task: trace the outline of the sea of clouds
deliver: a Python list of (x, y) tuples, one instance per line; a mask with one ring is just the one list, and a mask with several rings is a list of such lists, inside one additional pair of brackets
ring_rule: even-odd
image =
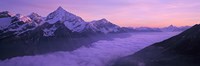
[(177, 34), (179, 34), (176, 32), (153, 32), (149, 33), (132, 33), (130, 37), (124, 38), (116, 38), (113, 40), (101, 40), (94, 43), (89, 47), (82, 47), (76, 50), (70, 52), (66, 52), (62, 51), (63, 52), (48, 53), (50, 54), (31, 56), (17, 57), (10, 59), (2, 61), (0, 61), (0, 66), (108, 66), (112, 64), (116, 59), (132, 54), (140, 50), (145, 47), (150, 45), (156, 42), (160, 42), (161, 41)]

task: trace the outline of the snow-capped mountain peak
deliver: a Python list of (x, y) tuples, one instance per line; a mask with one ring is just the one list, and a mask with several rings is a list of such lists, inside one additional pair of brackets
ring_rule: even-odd
[(63, 23), (66, 27), (74, 32), (81, 32), (85, 27), (86, 23), (82, 18), (71, 13), (65, 10), (61, 7), (58, 7), (55, 11), (51, 13), (47, 16), (46, 21), (50, 24), (54, 24), (58, 22)]
[(65, 10), (61, 7), (58, 7), (57, 9), (48, 15), (46, 19), (48, 22), (48, 23), (53, 24), (59, 21), (63, 22), (63, 21), (71, 19), (79, 18), (81, 18)]
[(0, 18), (8, 17), (12, 17), (16, 15), (8, 11), (2, 11), (4, 12), (0, 12)]
[(32, 18), (36, 18), (34, 17), (38, 18), (36, 17), (41, 17), (41, 16), (34, 12), (30, 14), (29, 17)]
[(111, 23), (109, 21), (104, 18), (100, 20), (97, 21), (105, 23)]
[(31, 19), (29, 17), (21, 15), (22, 14), (16, 14), (15, 17), (19, 19), (19, 21), (25, 22), (26, 23), (31, 22)]
[(35, 25), (40, 25), (44, 23), (44, 18), (39, 15), (38, 14), (33, 12), (34, 13), (32, 13), (29, 15), (27, 16), (31, 19), (32, 19), (33, 22), (37, 24)]
[(64, 10), (61, 6), (59, 6), (56, 11), (65, 11), (66, 12), (65, 8)]
[(17, 36), (24, 33), (29, 31), (35, 29), (36, 25), (35, 25), (33, 20), (32, 22), (32, 19), (27, 16), (24, 16), (20, 14), (13, 15), (15, 16), (9, 14), (9, 12), (5, 11), (7, 12), (3, 12), (3, 14), (1, 11), (0, 16), (1, 14), (0, 23), (1, 23), (0, 28), (1, 31), (0, 34), (3, 34), (1, 35), (5, 34), (5, 35), (0, 37), (0, 39), (5, 38), (11, 36)]
[(96, 32), (101, 32), (106, 34), (107, 33), (112, 32), (116, 32), (120, 30), (118, 30), (120, 27), (114, 24), (113, 24), (107, 20), (105, 19), (99, 19), (101, 20), (97, 20), (90, 22), (86, 28), (86, 29)]
[(97, 20), (92, 21), (91, 24), (103, 24), (109, 23), (113, 24), (111, 22), (104, 18), (103, 19)]
[(64, 16), (71, 15), (72, 16), (76, 16), (72, 14), (65, 10), (61, 7), (59, 7), (53, 12), (57, 14), (56, 15), (60, 17), (61, 18)]

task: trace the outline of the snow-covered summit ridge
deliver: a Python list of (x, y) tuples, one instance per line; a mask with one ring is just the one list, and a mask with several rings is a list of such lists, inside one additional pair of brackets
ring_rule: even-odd
[(0, 18), (8, 17), (12, 17), (16, 15), (8, 11), (3, 11), (1, 12), (0, 13)]
[(55, 11), (51, 13), (47, 16), (46, 21), (50, 24), (54, 24), (58, 22), (63, 23), (64, 23), (66, 27), (74, 32), (81, 32), (85, 27), (86, 23), (82, 18), (75, 15), (65, 10), (61, 7), (58, 7)]
[(29, 22), (31, 22), (31, 19), (29, 17), (21, 15), (22, 14), (14, 14), (8, 11), (2, 11), (4, 12), (0, 12), (0, 18), (9, 18), (9, 16), (11, 20), (14, 19), (12, 20), (17, 19), (19, 21), (26, 22), (24, 23)]
[(12, 35), (19, 35), (28, 31), (35, 29), (36, 27), (35, 21), (33, 21), (30, 17), (21, 15), (22, 14), (13, 14), (7, 11), (3, 11), (5, 12), (0, 12), (0, 30), (1, 30), (0, 34), (7, 34), (5, 35), (0, 37), (1, 38), (2, 38)]
[(111, 23), (111, 22), (104, 18), (103, 19), (91, 21), (93, 23)]
[(28, 16), (31, 20), (32, 18), (32, 20), (37, 26), (41, 25), (46, 21), (44, 20), (45, 18), (34, 12), (29, 15)]
[(21, 15), (22, 14), (16, 14), (16, 16), (14, 16), (20, 20), (18, 21), (21, 21), (27, 23), (32, 21), (29, 17)]
[[(27, 16), (24, 16), (20, 14), (16, 14), (13, 16), (10, 15), (10, 12), (1, 12), (4, 14), (0, 14), (0, 16), (5, 19), (3, 19), (2, 19), (4, 23), (5, 21), (8, 22), (9, 20), (9, 23), (7, 23), (1, 27), (8, 26), (9, 26), (11, 22), (11, 21), (16, 20), (13, 22), (19, 22), (19, 21), (24, 23), (26, 24), (27, 22), (30, 26), (30, 24), (37, 26), (36, 27), (42, 26), (44, 24), (49, 24), (51, 25), (60, 23), (60, 25), (64, 24), (66, 28), (67, 28), (73, 32), (80, 32), (78, 33), (84, 32), (88, 30), (92, 32), (99, 32), (106, 33), (113, 32), (117, 32), (120, 27), (112, 23), (104, 18), (99, 20), (95, 20), (90, 22), (85, 22), (82, 18), (71, 13), (67, 11), (63, 8), (62, 7), (58, 7), (55, 11), (51, 12), (47, 17), (43, 17), (36, 13), (34, 13), (34, 12)], [(8, 17), (10, 18), (6, 18), (6, 19), (3, 17)], [(57, 26), (59, 26), (58, 24)]]
[(83, 21), (82, 18), (79, 17), (65, 10), (61, 7), (58, 7), (58, 8), (47, 16), (46, 21), (51, 24), (53, 24), (59, 21), (63, 22), (69, 20), (73, 21), (71, 20), (75, 19), (80, 19), (80, 21)]
[(90, 21), (86, 28), (95, 32), (109, 33), (110, 32), (118, 32), (120, 27), (119, 26), (114, 24), (103, 18), (104, 19), (96, 20), (95, 20), (91, 22)]
[(38, 19), (42, 17), (38, 14), (34, 12), (29, 15), (27, 16), (30, 17), (32, 19)]

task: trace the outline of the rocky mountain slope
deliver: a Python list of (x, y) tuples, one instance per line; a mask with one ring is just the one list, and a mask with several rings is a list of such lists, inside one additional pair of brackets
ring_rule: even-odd
[[(65, 10), (61, 7), (58, 7), (56, 10), (51, 13), (46, 17), (42, 17), (36, 13), (33, 13), (27, 16), (24, 16), (20, 14), (13, 14), (7, 11), (1, 12), (0, 13), (0, 24), (1, 22), (0, 29), (0, 59), (12, 58), (13, 57), (18, 56), (31, 55), (47, 53), (57, 51), (68, 51), (73, 50), (86, 44), (87, 44), (91, 44), (89, 43), (97, 40), (96, 39), (89, 37), (93, 34), (105, 34), (114, 32), (118, 32), (118, 30), (120, 27), (112, 23), (105, 19), (99, 20), (98, 21), (86, 22), (80, 17), (73, 14)], [(84, 43), (86, 43), (85, 44), (81, 44)], [(91, 41), (86, 41), (89, 40)]]
[(200, 64), (200, 44), (200, 25), (198, 24), (185, 31), (180, 34), (168, 39), (161, 42), (156, 43), (139, 51), (134, 54), (127, 57), (122, 58), (117, 61), (113, 66), (199, 66)]
[[(137, 32), (141, 31), (141, 32), (145, 31), (152, 32), (159, 30), (150, 28), (144, 30), (143, 28), (139, 29), (135, 29), (126, 27), (121, 27), (112, 23), (109, 21), (105, 19), (97, 20), (89, 22), (84, 21), (81, 17), (75, 15), (67, 11), (61, 7), (58, 7), (55, 11), (51, 12), (48, 16), (44, 17), (43, 17), (36, 13), (31, 13), (30, 15), (26, 16), (19, 14), (14, 14), (8, 11), (0, 12), (0, 59), (12, 58), (13, 57), (18, 56), (31, 55), (47, 53), (57, 51), (70, 51), (80, 47), (86, 44), (91, 44), (87, 42), (92, 42), (97, 40), (95, 38), (95, 40), (90, 38), (91, 36), (98, 35), (102, 35), (110, 33), (131, 32)], [(81, 44), (84, 43), (85, 41), (85, 44)], [(74, 40), (77, 39), (79, 40)]]

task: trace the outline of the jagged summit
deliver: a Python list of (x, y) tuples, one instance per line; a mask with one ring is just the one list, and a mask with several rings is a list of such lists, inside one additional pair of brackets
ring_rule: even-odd
[(65, 9), (60, 6), (55, 10), (58, 11), (67, 11)]
[(63, 8), (60, 6), (53, 12), (56, 12), (60, 14), (65, 14), (66, 13), (71, 14), (71, 13), (67, 11)]
[(55, 11), (51, 13), (47, 16), (46, 21), (50, 24), (54, 24), (58, 22), (61, 23), (63, 23), (66, 27), (74, 32), (79, 32), (83, 30), (85, 26), (86, 22), (80, 17), (73, 14), (65, 10), (61, 7), (58, 7)]
[(177, 27), (175, 26), (171, 24), (172, 25), (167, 26), (171, 28)]
[(103, 21), (109, 21), (107, 19), (103, 18), (99, 20)]
[(106, 20), (108, 19), (103, 18), (99, 20), (97, 20), (91, 21), (94, 23), (110, 23), (110, 21)]
[(81, 19), (83, 21), (81, 18), (65, 10), (61, 7), (58, 7), (58, 8), (47, 16), (46, 20), (51, 24), (52, 24), (58, 21), (64, 21), (69, 20), (72, 19), (70, 20), (75, 19)]
[(15, 14), (12, 13), (8, 11), (3, 11), (1, 12), (0, 13), (0, 18), (9, 17), (11, 17), (15, 15)]
[(30, 23), (31, 21), (31, 19), (29, 17), (21, 15), (22, 14), (17, 14), (13, 17), (17, 17), (16, 18), (20, 20), (18, 21), (24, 21), (22, 22)]
[(33, 16), (42, 17), (40, 15), (34, 12), (33, 12), (29, 15), (27, 16)]
[(38, 14), (34, 12), (29, 15), (28, 16), (31, 20), (32, 18), (32, 21), (36, 23), (38, 25), (42, 24), (44, 21), (43, 17)]
[(180, 28), (173, 25), (168, 25), (170, 26), (162, 28), (161, 27), (162, 31), (169, 32), (180, 31), (181, 29)]
[(167, 27), (164, 28), (171, 29), (175, 29), (179, 27), (172, 25), (170, 25)]
[(104, 18), (98, 21), (105, 23), (109, 23), (110, 22), (106, 19)]
[(39, 14), (32, 12), (34, 13), (32, 13), (29, 15), (27, 16), (33, 20), (37, 20), (42, 18)]
[(115, 32), (120, 31), (117, 29), (121, 28), (117, 25), (113, 24), (104, 18), (103, 19), (97, 20), (90, 22), (86, 28), (89, 30), (96, 32), (97, 32), (106, 33), (104, 34), (111, 32)]

